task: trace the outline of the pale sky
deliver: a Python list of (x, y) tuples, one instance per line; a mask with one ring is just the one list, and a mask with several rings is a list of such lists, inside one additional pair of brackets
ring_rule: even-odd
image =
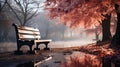
[(41, 0), (39, 1), (44, 2), (46, 0)]
[[(44, 4), (45, 0), (38, 0), (36, 1), (40, 2), (40, 7), (42, 8), (39, 8), (38, 12), (44, 12), (43, 8), (44, 9), (42, 6), (44, 6)], [(35, 6), (33, 5), (32, 5), (30, 6)], [(37, 10), (35, 9), (34, 9), (35, 11)]]
[[(40, 2), (42, 2), (41, 6), (45, 5), (44, 4), (43, 2), (46, 0), (40, 0)], [(40, 8), (39, 12), (43, 12), (44, 11), (43, 8)]]

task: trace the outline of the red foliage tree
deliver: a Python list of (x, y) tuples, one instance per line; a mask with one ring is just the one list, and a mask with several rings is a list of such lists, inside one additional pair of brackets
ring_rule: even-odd
[[(45, 4), (45, 8), (49, 11), (49, 14), (47, 14), (51, 17), (49, 18), (57, 18), (61, 21), (60, 22), (68, 26), (75, 28), (80, 26), (89, 27), (93, 25), (93, 24), (100, 23), (101, 25), (105, 25), (101, 27), (103, 27), (104, 28), (105, 27), (105, 28), (107, 34), (106, 35), (104, 30), (103, 28), (103, 42), (104, 41), (109, 40), (111, 39), (110, 28), (110, 23), (109, 19), (110, 21), (109, 17), (106, 17), (107, 15), (110, 16), (115, 10), (114, 5), (116, 4), (120, 4), (120, 0), (46, 0)], [(107, 26), (106, 28), (105, 26), (108, 25)], [(107, 19), (108, 21), (105, 20)], [(109, 23), (106, 23), (107, 22)]]
[(80, 26), (82, 23), (85, 27), (92, 26), (90, 25), (94, 24), (98, 22), (100, 22), (105, 18), (103, 17), (107, 14), (109, 14), (114, 10), (114, 6), (112, 0), (111, 1), (109, 0), (103, 0), (105, 1), (101, 0), (46, 0), (45, 5), (46, 3), (46, 7), (45, 7), (48, 11), (49, 9), (49, 15), (51, 18), (55, 18), (55, 17), (59, 18), (61, 22), (65, 24), (71, 26), (69, 27), (73, 27)]

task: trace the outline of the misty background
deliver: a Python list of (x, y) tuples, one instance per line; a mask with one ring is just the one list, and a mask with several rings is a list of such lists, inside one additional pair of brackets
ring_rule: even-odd
[[(88, 32), (84, 32), (86, 31), (82, 28), (76, 29), (72, 29), (62, 24), (58, 23), (59, 22), (55, 19), (56, 20), (51, 20), (47, 17), (46, 13), (42, 11), (43, 12), (39, 12), (37, 16), (36, 16), (31, 20), (30, 21), (27, 25), (27, 26), (37, 28), (40, 30), (41, 35), (41, 39), (52, 39), (52, 41), (53, 42), (49, 43), (49, 47), (54, 48), (60, 48), (69, 47), (76, 46), (85, 45), (89, 43), (92, 43), (93, 41), (94, 38), (95, 40), (95, 36), (94, 32), (91, 34), (92, 33), (88, 34)], [(6, 20), (5, 18), (4, 20), (4, 16), (1, 16), (3, 19), (0, 20), (4, 22), (0, 22), (0, 44), (1, 42), (0, 47), (0, 52), (9, 51), (15, 50), (16, 48), (16, 35), (14, 27), (13, 28), (12, 23), (15, 23), (19, 25), (18, 21), (15, 18), (13, 19), (8, 16), (10, 15), (6, 16), (10, 18), (11, 19)], [(40, 47), (42, 47), (41, 44)], [(13, 48), (15, 49), (12, 49)]]
[[(40, 8), (39, 11), (36, 16), (31, 19), (31, 20), (25, 25), (29, 27), (38, 28), (40, 31), (41, 35), (41, 39), (50, 39), (53, 41), (49, 43), (49, 47), (52, 48), (57, 48), (72, 47), (77, 46), (86, 45), (90, 43), (94, 43), (96, 41), (94, 41), (96, 37), (95, 33), (95, 29), (94, 28), (88, 29), (81, 28), (81, 27), (76, 29), (72, 29), (64, 25), (59, 23), (57, 19), (52, 20), (47, 16), (47, 12), (42, 9), (44, 8)], [(7, 7), (9, 6), (6, 6), (2, 11), (2, 13), (0, 13), (1, 17), (0, 15), (0, 52), (6, 52), (13, 51), (17, 49), (16, 37), (16, 33), (14, 27), (11, 25), (14, 23), (20, 25), (20, 24), (18, 20), (15, 16), (13, 12)], [(24, 46), (20, 49), (25, 49), (27, 48), (28, 50), (28, 46)], [(45, 46), (41, 44), (39, 47), (42, 48)], [(44, 2), (44, 0), (41, 0), (39, 1)], [(101, 40), (101, 36), (100, 34), (100, 38)], [(34, 49), (34, 46), (33, 47)]]

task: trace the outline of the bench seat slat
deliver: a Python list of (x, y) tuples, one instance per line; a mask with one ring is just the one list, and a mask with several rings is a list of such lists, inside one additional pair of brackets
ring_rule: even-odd
[(38, 31), (34, 31), (22, 30), (18, 30), (19, 33), (23, 33), (30, 34), (35, 34), (38, 35), (36, 34), (40, 35), (40, 32)]
[(49, 42), (53, 40), (49, 39), (43, 40), (44, 39), (40, 40), (34, 40), (34, 42)]

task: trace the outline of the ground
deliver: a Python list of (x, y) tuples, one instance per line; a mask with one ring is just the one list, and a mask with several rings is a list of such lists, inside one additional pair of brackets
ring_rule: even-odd
[[(107, 43), (101, 46), (99, 44), (99, 46), (95, 44), (89, 44), (85, 46), (76, 47), (62, 48), (53, 48), (49, 51), (45, 51), (41, 50), (36, 53), (38, 54), (28, 54), (18, 55), (14, 55), (13, 52), (5, 53), (1, 53), (0, 56), (0, 67), (13, 67), (17, 65), (15, 64), (23, 63), (31, 61), (35, 63), (36, 62), (46, 59), (48, 56), (52, 56), (53, 57), (52, 60), (46, 62), (40, 65), (40, 67), (52, 67), (50, 66), (55, 67), (76, 67), (78, 66), (79, 67), (79, 65), (83, 65), (85, 67), (84, 65), (87, 65), (85, 64), (89, 65), (88, 67), (94, 66), (95, 67), (101, 67), (103, 65), (102, 62), (103, 58), (107, 58), (105, 57), (109, 58), (106, 60), (111, 59), (114, 57), (115, 60), (116, 58), (116, 53), (118, 56), (119, 50), (115, 51), (117, 50), (109, 48), (110, 43)], [(99, 63), (95, 64), (93, 63), (97, 61), (97, 62)], [(116, 63), (114, 62), (117, 62), (113, 60), (112, 62)], [(82, 60), (82, 61), (79, 60), (83, 59)], [(74, 61), (74, 65), (73, 63)], [(75, 66), (76, 64), (77, 66)], [(111, 57), (108, 57), (109, 56)], [(84, 64), (83, 63), (84, 61)]]

